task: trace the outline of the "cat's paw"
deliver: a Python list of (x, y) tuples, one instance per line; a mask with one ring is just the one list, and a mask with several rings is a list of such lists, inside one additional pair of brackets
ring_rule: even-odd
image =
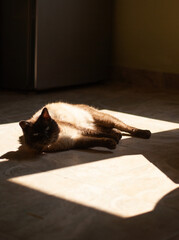
[(117, 142), (118, 144), (119, 142), (122, 137), (122, 136), (121, 132), (115, 132), (115, 135), (116, 139), (115, 139)]
[(151, 132), (148, 130), (139, 130), (141, 129), (137, 130), (134, 134), (135, 137), (144, 138), (145, 139), (149, 139), (151, 136)]
[(116, 144), (117, 144), (115, 140), (111, 139), (106, 139), (105, 144), (105, 146), (109, 149), (115, 149), (116, 148)]
[(111, 132), (111, 137), (110, 138), (114, 139), (117, 144), (118, 144), (120, 140), (122, 137), (122, 135), (120, 131), (118, 130), (114, 130), (114, 128)]

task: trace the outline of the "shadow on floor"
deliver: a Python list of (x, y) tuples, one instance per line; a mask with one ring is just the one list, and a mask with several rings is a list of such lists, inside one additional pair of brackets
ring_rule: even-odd
[[(179, 183), (179, 178), (178, 174), (179, 170), (179, 163), (178, 159), (179, 153), (179, 148), (177, 147), (179, 143), (179, 129), (169, 131), (161, 132), (153, 134), (152, 135), (151, 139), (147, 140), (136, 138), (130, 138), (122, 139), (117, 147), (118, 149), (114, 152), (107, 150), (100, 149), (76, 150), (72, 150), (64, 152), (50, 153), (37, 155), (33, 153), (20, 148), (20, 150), (14, 152), (12, 151), (8, 152), (0, 157), (0, 159), (6, 159), (10, 160), (0, 163), (0, 172), (1, 178), (6, 179), (19, 176), (24, 175), (47, 171), (85, 163), (90, 162), (98, 161), (111, 158), (118, 157), (126, 155), (132, 155), (141, 154), (145, 157), (165, 174), (175, 183)], [(90, 155), (90, 159), (86, 158), (86, 154)]]

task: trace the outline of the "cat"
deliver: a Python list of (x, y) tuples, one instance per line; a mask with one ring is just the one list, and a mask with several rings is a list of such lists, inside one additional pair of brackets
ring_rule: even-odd
[(61, 102), (49, 103), (37, 112), (28, 120), (23, 120), (19, 122), (20, 127), (22, 128), (25, 145), (39, 152), (51, 152), (62, 151), (72, 149), (85, 149), (95, 147), (104, 147), (110, 149), (115, 149), (122, 136), (121, 131), (127, 132), (132, 136), (138, 137), (146, 139), (150, 138), (151, 134), (150, 130), (143, 130), (127, 125), (116, 118), (110, 115), (90, 106), (82, 104), (72, 104)]

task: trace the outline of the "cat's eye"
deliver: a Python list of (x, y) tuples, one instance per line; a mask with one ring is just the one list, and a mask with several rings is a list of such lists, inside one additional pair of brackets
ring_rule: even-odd
[(34, 133), (33, 136), (38, 136), (40, 134), (38, 133)]
[(48, 125), (45, 130), (48, 131), (50, 128)]

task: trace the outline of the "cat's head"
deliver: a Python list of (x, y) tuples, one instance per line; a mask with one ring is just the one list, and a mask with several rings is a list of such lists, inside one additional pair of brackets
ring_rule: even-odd
[(23, 131), (24, 139), (25, 143), (30, 147), (38, 151), (43, 151), (43, 148), (49, 145), (57, 140), (59, 132), (59, 128), (57, 124), (51, 117), (47, 109), (48, 108), (44, 108), (41, 113), (41, 114), (35, 122), (22, 120), (22, 121), (19, 122), (19, 124)]

